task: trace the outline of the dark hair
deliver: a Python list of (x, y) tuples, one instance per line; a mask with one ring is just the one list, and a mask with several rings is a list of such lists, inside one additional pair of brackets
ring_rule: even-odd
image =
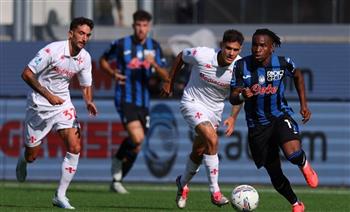
[(253, 35), (253, 37), (257, 35), (265, 35), (269, 36), (272, 40), (273, 41), (273, 45), (276, 47), (280, 47), (281, 43), (281, 41), (280, 37), (275, 34), (275, 33), (270, 30), (266, 28), (262, 28), (264, 29), (257, 29)]
[(230, 29), (225, 31), (223, 37), (222, 42), (237, 42), (241, 45), (243, 44), (244, 38), (241, 32), (238, 31), (233, 29)]
[(137, 21), (149, 21), (149, 23), (152, 19), (152, 18), (151, 14), (146, 11), (142, 10), (140, 10), (136, 11), (133, 15), (133, 19), (134, 23)]
[(70, 25), (70, 30), (73, 30), (77, 28), (78, 26), (83, 25), (88, 25), (92, 31), (93, 27), (94, 29), (94, 24), (92, 20), (84, 17), (78, 17), (73, 19)]

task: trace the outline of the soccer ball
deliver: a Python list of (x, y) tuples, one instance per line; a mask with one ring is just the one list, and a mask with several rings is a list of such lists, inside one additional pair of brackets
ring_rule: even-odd
[(258, 193), (255, 188), (249, 185), (239, 185), (233, 189), (231, 196), (231, 203), (233, 207), (240, 211), (245, 211), (247, 212), (252, 211), (258, 207), (259, 197)]

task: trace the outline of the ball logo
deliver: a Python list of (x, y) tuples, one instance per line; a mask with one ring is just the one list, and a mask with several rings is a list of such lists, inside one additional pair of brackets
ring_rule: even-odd
[(150, 127), (146, 136), (143, 150), (146, 163), (151, 173), (155, 176), (159, 178), (167, 175), (171, 169), (175, 161), (177, 155), (178, 147), (178, 129), (175, 117), (170, 109), (167, 105), (163, 104), (158, 104), (151, 108), (150, 114), (151, 118)]

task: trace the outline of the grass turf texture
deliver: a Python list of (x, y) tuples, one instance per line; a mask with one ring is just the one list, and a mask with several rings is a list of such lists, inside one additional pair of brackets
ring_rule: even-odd
[[(120, 195), (110, 192), (108, 183), (93, 183), (89, 182), (85, 183), (73, 182), (67, 194), (70, 199), (71, 204), (76, 208), (76, 211), (171, 211), (178, 210), (175, 203), (176, 188), (175, 184), (136, 184), (132, 183), (124, 184), (131, 194), (124, 195)], [(30, 182), (20, 183), (14, 182), (0, 181), (0, 211), (61, 211), (63, 210), (52, 206), (51, 201), (58, 183), (48, 183)], [(322, 211), (350, 211), (350, 192), (349, 188), (335, 188), (323, 187), (313, 190), (306, 187), (294, 187), (295, 191), (301, 200), (305, 203), (307, 211), (313, 211), (317, 212)], [(183, 211), (234, 211), (230, 204), (220, 208), (212, 205), (206, 184), (190, 185), (190, 190), (187, 206)], [(291, 211), (291, 207), (287, 201), (269, 186), (260, 186), (252, 185), (258, 190), (260, 197), (259, 206), (256, 211), (258, 212), (269, 211), (276, 211), (280, 212), (287, 211)], [(228, 198), (234, 186), (222, 185), (222, 191)]]

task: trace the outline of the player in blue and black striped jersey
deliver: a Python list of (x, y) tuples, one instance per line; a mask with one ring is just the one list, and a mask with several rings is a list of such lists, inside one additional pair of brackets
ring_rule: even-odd
[[(139, 152), (150, 122), (149, 113), (149, 103), (150, 99), (149, 82), (151, 76), (153, 72), (157, 73), (162, 79), (166, 81), (168, 77), (168, 73), (165, 68), (166, 62), (163, 56), (161, 48), (158, 42), (148, 36), (151, 27), (151, 23), (152, 16), (146, 11), (140, 10), (133, 13), (133, 35), (128, 36), (114, 41), (100, 59), (100, 64), (101, 68), (117, 81), (115, 91), (115, 105), (126, 130), (129, 136), (124, 140), (115, 156), (112, 157), (112, 173), (113, 181), (111, 187), (112, 191), (120, 193), (128, 193), (121, 183), (123, 178), (130, 170)], [(116, 62), (118, 68), (114, 69), (109, 63), (113, 60)]]
[(311, 118), (311, 113), (308, 107), (305, 92), (304, 80), (300, 70), (295, 68), (294, 64), (290, 58), (274, 55), (275, 48), (280, 46), (281, 42), (279, 37), (273, 32), (268, 29), (257, 29), (253, 36), (252, 41), (251, 55), (243, 58), (236, 62), (233, 76), (231, 82), (231, 91), (230, 100), (231, 104), (236, 105), (244, 103), (246, 117), (248, 128), (248, 140), (251, 153), (256, 165), (258, 168), (265, 167), (269, 175), (274, 188), (291, 203), (293, 212), (304, 211), (304, 204), (300, 202), (292, 189), (289, 181), (283, 173), (279, 155), (279, 151), (281, 148), (285, 156), (291, 163), (298, 165), (310, 187), (315, 189), (318, 185), (318, 178), (316, 173), (306, 159), (305, 153), (302, 149), (298, 126), (291, 116), (293, 112), (290, 106), (289, 107), (284, 95), (284, 86), (283, 81), (284, 77), (293, 77), (295, 86), (299, 96), (300, 106), (300, 113), (303, 118), (303, 123), (305, 123)]

